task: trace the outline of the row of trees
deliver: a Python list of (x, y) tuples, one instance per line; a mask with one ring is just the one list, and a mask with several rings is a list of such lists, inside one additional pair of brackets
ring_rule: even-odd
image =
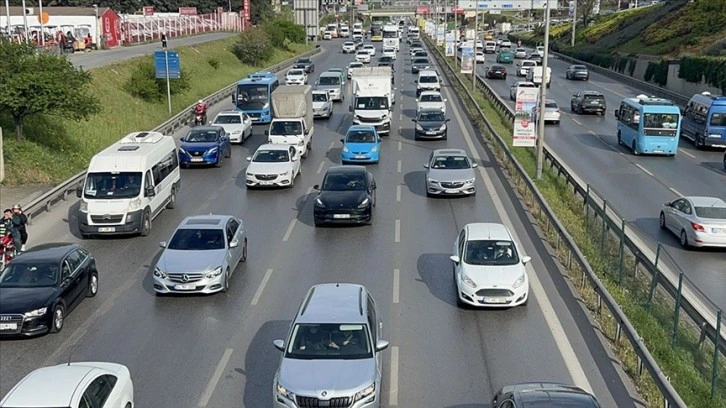
[(247, 30), (240, 35), (240, 39), (235, 45), (233, 49), (234, 53), (241, 62), (253, 66), (259, 66), (270, 59), (274, 54), (275, 49), (289, 50), (290, 43), (305, 43), (305, 32), (303, 27), (284, 17), (279, 17), (268, 21), (259, 26)]

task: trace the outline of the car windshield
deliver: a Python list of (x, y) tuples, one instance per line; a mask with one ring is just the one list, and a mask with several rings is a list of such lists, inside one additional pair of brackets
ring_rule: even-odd
[(344, 45), (349, 46), (353, 46), (356, 44), (353, 42), (345, 42)]
[(356, 110), (383, 110), (388, 109), (389, 103), (388, 97), (356, 97)]
[(12, 262), (6, 266), (0, 277), (0, 287), (5, 288), (9, 288), (13, 287), (18, 288), (45, 287), (56, 286), (59, 278), (59, 268), (58, 264), (47, 262), (27, 263), (19, 262)]
[(349, 69), (357, 68), (361, 68), (365, 66), (361, 63), (353, 63), (349, 65)]
[(366, 324), (298, 324), (294, 326), (286, 352), (285, 357), (295, 359), (325, 359), (348, 360), (373, 358), (373, 351), (369, 339), (369, 332)]
[(319, 84), (322, 85), (340, 85), (341, 81), (340, 77), (336, 75), (337, 76), (321, 76), (319, 79)]
[(258, 150), (255, 155), (252, 161), (257, 162), (287, 162), (291, 159), (287, 150), (279, 149), (275, 149), (273, 150)]
[(184, 140), (184, 142), (191, 143), (205, 143), (216, 142), (218, 139), (218, 132), (215, 130), (202, 130), (192, 129), (187, 135)]
[(445, 116), (443, 112), (437, 111), (432, 111), (430, 112), (421, 112), (419, 116), (418, 120), (423, 122), (434, 121), (443, 121), (445, 120)]
[(570, 68), (573, 70), (587, 70), (587, 68), (586, 66), (578, 65), (574, 65)]
[(521, 53), (525, 52), (527, 51), (523, 48), (518, 48), (517, 47), (516, 52)]
[(238, 124), (242, 123), (242, 118), (238, 115), (221, 115), (216, 118), (215, 119), (214, 123), (217, 124)]
[(471, 167), (468, 158), (464, 156), (436, 156), (432, 162), (431, 169), (451, 169), (455, 170), (462, 169), (466, 169)]
[(364, 173), (360, 172), (354, 173), (339, 173), (327, 175), (324, 180), (322, 190), (327, 191), (364, 191), (366, 188), (366, 177)]
[(225, 248), (224, 230), (220, 229), (178, 229), (175, 233), (167, 247), (168, 249), (177, 250), (217, 250)]
[(328, 101), (328, 94), (326, 93), (314, 93), (313, 92), (312, 97), (313, 102), (324, 102)]
[(718, 113), (713, 113), (712, 115), (710, 124), (711, 126), (726, 127), (726, 114)]
[(700, 218), (711, 219), (715, 219), (726, 220), (726, 207), (695, 207), (695, 211), (696, 215)]
[(525, 67), (526, 66), (536, 66), (536, 63), (533, 61), (523, 61), (521, 65), (521, 66)]
[(238, 85), (237, 90), (237, 106), (241, 109), (262, 109), (269, 101), (268, 85), (261, 85), (249, 84), (247, 85)]
[(84, 198), (88, 199), (131, 198), (137, 197), (140, 195), (142, 183), (142, 172), (122, 172), (118, 173), (104, 172), (98, 173), (88, 173), (85, 183), (84, 192)]
[(386, 56), (379, 58), (379, 62), (392, 62), (392, 57)]
[(349, 131), (346, 137), (346, 142), (353, 143), (376, 143), (376, 138), (375, 134), (371, 131), (355, 130), (357, 131)]
[(436, 83), (438, 82), (438, 78), (435, 76), (423, 76), (419, 78), (419, 83)]
[(502, 66), (496, 65), (492, 65), (494, 66), (491, 66), (490, 70), (495, 71), (500, 71), (506, 69)]
[(413, 61), (414, 66), (415, 65), (428, 65), (429, 63), (428, 59), (424, 58), (418, 58)]
[(515, 265), (519, 263), (519, 260), (515, 245), (510, 241), (478, 240), (467, 241), (464, 256), (464, 262), (471, 265)]
[(302, 76), (304, 75), (304, 71), (302, 70), (291, 70), (286, 74), (289, 76)]
[(537, 86), (533, 83), (520, 83), (516, 85), (518, 86), (516, 87), (527, 87), (534, 88)]
[(420, 102), (443, 102), (441, 95), (437, 94), (425, 94), (420, 97)]
[(291, 135), (298, 135), (302, 133), (302, 126), (301, 122), (297, 121), (274, 121), (271, 126), (269, 133), (272, 135), (278, 135), (282, 136)]

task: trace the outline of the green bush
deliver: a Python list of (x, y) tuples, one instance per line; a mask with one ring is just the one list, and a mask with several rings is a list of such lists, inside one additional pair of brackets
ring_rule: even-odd
[(210, 66), (215, 69), (215, 70), (219, 68), (220, 62), (218, 59), (214, 58), (208, 58), (207, 61)]
[[(154, 62), (152, 57), (147, 57), (138, 62), (132, 71), (131, 75), (126, 81), (123, 88), (129, 94), (148, 102), (157, 102), (165, 100), (167, 96), (167, 83), (165, 78), (161, 79), (156, 79)], [(189, 73), (185, 71), (182, 64), (181, 77), (169, 80), (170, 89), (172, 95), (182, 94), (190, 88)]]
[(283, 18), (279, 18), (265, 23), (262, 27), (265, 32), (274, 46), (280, 49), (287, 50), (290, 43), (296, 43), (300, 44), (305, 42), (305, 32), (303, 27)]
[(700, 57), (683, 57), (680, 61), (680, 65), (678, 77), (694, 83), (701, 83), (702, 81), (709, 85), (720, 89), (726, 93), (726, 58)]
[(254, 27), (243, 32), (240, 36), (239, 41), (233, 46), (233, 52), (240, 61), (245, 64), (254, 66), (258, 66), (268, 60), (274, 53), (274, 48), (272, 43), (266, 32), (262, 28)]
[(649, 62), (644, 75), (644, 80), (648, 82), (652, 81), (661, 86), (665, 86), (667, 84), (669, 61), (665, 60), (661, 60), (660, 62)]

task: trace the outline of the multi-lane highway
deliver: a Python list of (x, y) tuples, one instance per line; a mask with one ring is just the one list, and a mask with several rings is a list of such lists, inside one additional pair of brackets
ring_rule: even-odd
[[(565, 78), (565, 71), (570, 64), (561, 60), (550, 58), (549, 63), (552, 69), (551, 87), (547, 91), (547, 98), (556, 100), (562, 111), (560, 126), (548, 125), (545, 133), (546, 143), (575, 173), (601, 193), (620, 214), (655, 242), (662, 242), (686, 274), (706, 296), (720, 308), (726, 311), (726, 253), (723, 249), (685, 250), (680, 247), (677, 236), (659, 229), (658, 216), (662, 204), (681, 195), (726, 197), (726, 175), (722, 163), (723, 152), (716, 150), (697, 150), (689, 140), (681, 139), (678, 154), (673, 158), (654, 156), (634, 156), (628, 148), (618, 145), (616, 121), (613, 113), (623, 99), (645, 93), (640, 90), (590, 71), (590, 81), (570, 81)], [(594, 90), (605, 94), (608, 110), (605, 116), (591, 114), (579, 115), (570, 111), (570, 101), (573, 94), (583, 90)], [(508, 72), (507, 80), (486, 79), (487, 83), (505, 100), (509, 101), (509, 85), (524, 78), (515, 76), (516, 59), (513, 65), (505, 64)], [(483, 78), (486, 67), (495, 61), (495, 54), (486, 54), (487, 62), (477, 69)]]
[[(136, 403), (139, 407), (259, 407), (271, 405), (272, 381), (280, 356), (271, 341), (284, 336), (305, 292), (313, 284), (338, 281), (364, 284), (376, 299), (390, 348), (384, 352), (382, 407), (487, 407), (497, 388), (515, 382), (549, 380), (575, 384), (594, 392), (604, 407), (635, 407), (639, 398), (582, 307), (574, 297), (505, 180), (498, 166), (484, 149), (447, 80), (442, 92), (448, 98), (450, 118), (448, 141), (414, 142), (412, 120), (415, 110), (415, 88), (406, 46), (395, 63), (397, 95), (391, 135), (384, 138), (380, 164), (368, 166), (377, 180), (377, 205), (372, 226), (315, 229), (312, 218), (312, 186), (319, 183), (326, 168), (340, 163), (340, 136), (352, 122), (347, 105), (351, 100), (349, 85), (345, 104), (337, 103), (332, 120), (317, 121), (312, 152), (303, 163), (303, 173), (291, 190), (249, 191), (244, 188), (245, 159), (265, 140), (262, 126), (242, 146), (234, 146), (233, 156), (220, 168), (184, 169), (176, 209), (164, 211), (154, 222), (150, 236), (81, 240), (74, 224), (78, 204), (74, 199), (45, 217), (39, 217), (29, 230), (33, 244), (52, 241), (80, 242), (95, 254), (100, 275), (99, 295), (82, 303), (67, 319), (62, 333), (34, 339), (0, 342), (0, 396), (25, 374), (41, 366), (72, 360), (98, 360), (118, 362), (129, 366), (135, 383)], [(189, 214), (220, 213), (240, 216), (248, 225), (249, 257), (234, 274), (229, 293), (210, 296), (155, 297), (152, 288), (152, 267), (160, 252), (158, 241), (167, 240), (178, 223)], [(532, 298), (527, 306), (508, 310), (463, 310), (456, 307), (450, 256), (454, 238), (464, 224), (478, 221), (501, 222), (509, 226), (532, 261), (528, 266)], [(477, 196), (459, 199), (426, 199), (423, 166), (432, 149), (443, 147), (465, 148), (480, 165), (477, 177)], [(315, 57), (316, 75), (328, 68), (345, 66), (355, 57), (340, 54), (340, 41), (323, 42), (323, 52)], [(212, 106), (210, 116), (231, 105)]]

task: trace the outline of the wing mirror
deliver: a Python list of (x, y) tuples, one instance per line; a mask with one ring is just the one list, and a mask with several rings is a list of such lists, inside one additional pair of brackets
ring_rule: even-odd
[(351, 106), (353, 105), (349, 106), (349, 112), (353, 112), (353, 106)]
[(82, 187), (77, 187), (76, 190), (76, 195), (79, 199), (80, 198), (82, 197)]
[(316, 184), (316, 185), (313, 186), (313, 189), (316, 190), (320, 190), (320, 186)]
[(167, 246), (167, 242), (165, 241), (161, 241), (159, 244), (160, 247), (162, 248), (166, 248)]
[(379, 352), (384, 350), (388, 348), (389, 346), (389, 342), (384, 340), (378, 340), (378, 341), (376, 344), (376, 351)]
[(185, 142), (185, 138), (184, 137), (180, 137), (179, 139), (181, 142)]
[(424, 168), (428, 169), (429, 168), (429, 164), (424, 164), (423, 167)]
[(450, 118), (446, 118), (445, 121), (446, 122), (450, 122), (451, 119)]
[(276, 346), (274, 347), (280, 351), (284, 351), (285, 347), (284, 341), (279, 339), (273, 341), (273, 345)]
[(145, 189), (145, 196), (148, 197), (153, 197), (156, 195), (155, 190), (153, 187), (149, 187)]
[(455, 255), (453, 255), (448, 258), (457, 265), (461, 262), (459, 261), (461, 261), (459, 256)]
[(251, 161), (252, 159), (252, 157), (247, 157), (246, 159), (247, 161)]
[(477, 163), (473, 163), (472, 166), (472, 168), (478, 168), (478, 164)]
[(522, 263), (525, 264), (529, 263), (531, 261), (531, 257), (529, 256), (523, 256), (522, 259)]
[(235, 248), (239, 246), (239, 241), (237, 239), (233, 239), (235, 240), (230, 241), (229, 246), (231, 248)]
[(614, 116), (619, 119), (619, 111), (617, 110), (614, 111)]
[(448, 102), (448, 99), (446, 98), (445, 97), (443, 101), (444, 103)]
[(344, 143), (344, 139), (342, 138), (341, 137), (340, 142)]
[(416, 123), (417, 121), (418, 120), (414, 118), (413, 120), (412, 118), (412, 122)]
[(269, 136), (269, 130), (265, 130), (264, 133), (265, 136)]

